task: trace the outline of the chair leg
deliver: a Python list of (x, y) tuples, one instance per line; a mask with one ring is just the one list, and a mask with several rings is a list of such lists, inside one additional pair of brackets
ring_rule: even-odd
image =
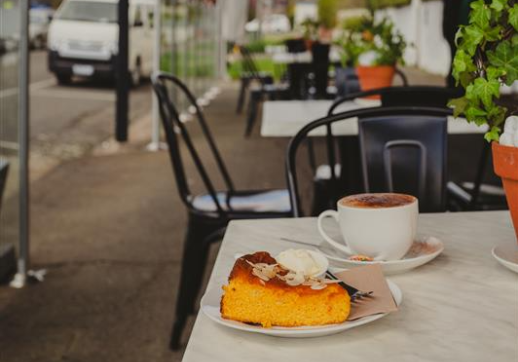
[(241, 78), (241, 82), (238, 99), (236, 111), (237, 114), (241, 114), (243, 106), (245, 102), (246, 94), (247, 89), (249, 84), (249, 79), (247, 78)]
[(208, 224), (196, 219), (195, 217), (190, 217), (187, 232), (185, 239), (181, 273), (179, 289), (177, 297), (175, 316), (170, 342), (170, 347), (173, 351), (179, 349), (183, 330), (188, 317), (194, 312), (196, 299), (200, 290), (207, 261), (208, 253), (211, 239), (207, 239), (223, 226)]
[(256, 121), (258, 111), (258, 107), (262, 97), (262, 93), (260, 92), (254, 91), (250, 93), (250, 97), (248, 111), (246, 128), (245, 133), (245, 137), (249, 137), (253, 129), (254, 125)]

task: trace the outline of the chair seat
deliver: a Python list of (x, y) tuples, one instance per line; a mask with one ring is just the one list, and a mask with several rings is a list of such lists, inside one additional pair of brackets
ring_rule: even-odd
[[(239, 212), (270, 213), (290, 213), (291, 209), (289, 194), (288, 190), (283, 189), (278, 190), (260, 191), (238, 191), (230, 195), (229, 202), (232, 211)], [(206, 212), (215, 212), (217, 209), (212, 197), (208, 194), (204, 194), (195, 197), (192, 204), (195, 209)], [(229, 192), (218, 192), (217, 197), (220, 204), (225, 211), (228, 211), (227, 198)]]

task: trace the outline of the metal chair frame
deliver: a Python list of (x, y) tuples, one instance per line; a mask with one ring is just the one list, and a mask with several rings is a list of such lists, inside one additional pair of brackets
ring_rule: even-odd
[[(204, 115), (194, 96), (183, 82), (173, 75), (165, 73), (155, 73), (152, 77), (152, 84), (159, 101), (159, 110), (169, 148), (169, 153), (180, 196), (188, 211), (188, 225), (184, 245), (182, 269), (170, 344), (171, 349), (175, 350), (179, 348), (182, 332), (189, 314), (194, 312), (196, 298), (200, 289), (207, 260), (209, 247), (212, 242), (219, 240), (229, 221), (235, 219), (244, 219), (286, 217), (290, 216), (292, 212), (273, 211), (257, 211), (251, 208), (237, 210), (232, 207), (231, 200), (233, 196), (244, 197), (258, 195), (267, 190), (253, 191), (236, 191), (233, 182), (209, 129)], [(217, 166), (226, 188), (225, 192), (226, 198), (221, 200), (200, 155), (197, 150), (186, 126), (181, 120), (179, 111), (172, 102), (169, 96), (168, 84), (173, 86), (185, 95), (191, 106), (195, 109), (194, 113)], [(215, 208), (210, 210), (198, 208), (195, 204), (196, 196), (191, 191), (188, 184), (180, 147), (180, 137), (184, 141), (188, 154), (194, 162), (194, 166), (201, 178), (203, 185)]]
[[(286, 160), (287, 180), (290, 193), (290, 198), (294, 217), (299, 217), (303, 214), (300, 206), (299, 185), (298, 187), (297, 174), (296, 157), (299, 147), (304, 139), (308, 138), (308, 134), (313, 130), (320, 127), (325, 127), (329, 130), (333, 123), (350, 120), (352, 118), (359, 118), (390, 116), (416, 116), (424, 114), (428, 116), (448, 116), (453, 113), (450, 109), (431, 107), (374, 107), (354, 110), (335, 114), (324, 117), (314, 121), (303, 127), (290, 141), (288, 148)], [(334, 165), (336, 162), (336, 158), (332, 133), (328, 131), (326, 138), (327, 154), (329, 165)], [(334, 167), (331, 167), (331, 187), (335, 187), (338, 182), (338, 177), (334, 171)]]

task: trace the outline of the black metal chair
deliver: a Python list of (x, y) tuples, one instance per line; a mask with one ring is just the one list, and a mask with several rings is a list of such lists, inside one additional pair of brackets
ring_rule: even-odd
[[(230, 220), (241, 219), (286, 217), (292, 214), (287, 190), (258, 190), (240, 191), (236, 190), (222, 158), (217, 148), (202, 111), (196, 103), (196, 99), (185, 85), (176, 77), (163, 73), (152, 75), (152, 84), (159, 101), (159, 108), (166, 139), (169, 147), (169, 153), (180, 197), (188, 212), (188, 222), (183, 255), (181, 276), (171, 340), (171, 349), (178, 349), (182, 333), (187, 317), (195, 310), (195, 302), (201, 286), (210, 243), (217, 240)], [(185, 96), (190, 104), (195, 110), (195, 116), (201, 129), (201, 139), (207, 143), (211, 159), (215, 160), (216, 167), (226, 187), (224, 191), (217, 191), (213, 181), (206, 168), (206, 160), (198, 150), (187, 126), (180, 119), (178, 108), (173, 103), (170, 96), (173, 91)], [(187, 176), (188, 171), (184, 166), (183, 154), (188, 155), (193, 162), (195, 170), (200, 177), (207, 193), (194, 195), (191, 191)]]
[(478, 166), (475, 171), (473, 180), (471, 182), (467, 181), (458, 183), (450, 181), (447, 185), (448, 193), (448, 209), (451, 211), (467, 211), (490, 210), (503, 210), (508, 209), (504, 188), (500, 185), (492, 185), (484, 184), (484, 178), (487, 172), (487, 167), (491, 159), (491, 150), (490, 143), (484, 140), (481, 140), (483, 143), (478, 162)]
[[(300, 201), (299, 184), (297, 177), (297, 153), (301, 145), (311, 131), (321, 127), (331, 128), (338, 122), (352, 122), (351, 118), (358, 118), (359, 134), (362, 166), (364, 177), (364, 191), (369, 192), (402, 192), (412, 194), (420, 199), (420, 208), (421, 212), (445, 211), (446, 181), (447, 116), (452, 114), (451, 110), (443, 108), (425, 107), (378, 107), (361, 109), (331, 115), (309, 123), (294, 136), (289, 144), (286, 167), (293, 212), (295, 217), (300, 217), (303, 213)], [(339, 176), (336, 172), (332, 172), (328, 186), (334, 203), (346, 193)], [(337, 141), (332, 132), (327, 132), (326, 139), (327, 160), (330, 165), (336, 164), (335, 143)]]
[(242, 57), (242, 63), (243, 67), (241, 76), (240, 77), (240, 88), (238, 96), (238, 100), (236, 109), (236, 113), (241, 113), (244, 105), (246, 101), (246, 94), (249, 87), (251, 83), (255, 81), (263, 86), (274, 83), (274, 79), (272, 74), (268, 72), (259, 71), (259, 70), (251, 53), (246, 46), (242, 45), (238, 47)]
[[(312, 214), (316, 215), (333, 204), (334, 197), (329, 195), (330, 190), (329, 183), (332, 177), (341, 177), (343, 182), (348, 185), (351, 190), (359, 191), (363, 189), (359, 151), (358, 138), (350, 138), (339, 143), (340, 154), (345, 154), (349, 156), (346, 160), (342, 159), (341, 162), (335, 163), (332, 169), (329, 164), (317, 165), (313, 142), (308, 139), (308, 147), (310, 164), (314, 172), (314, 183), (313, 187), (315, 196)], [(380, 96), (380, 107), (409, 106), (435, 107), (446, 108), (449, 100), (460, 95), (458, 90), (441, 87), (425, 86), (402, 86), (383, 88), (350, 94), (334, 101), (328, 111), (328, 116), (332, 115), (339, 111), (342, 104), (357, 99), (374, 95)], [(328, 126), (326, 132), (332, 134), (332, 128)], [(333, 154), (332, 160), (337, 160), (337, 156)]]

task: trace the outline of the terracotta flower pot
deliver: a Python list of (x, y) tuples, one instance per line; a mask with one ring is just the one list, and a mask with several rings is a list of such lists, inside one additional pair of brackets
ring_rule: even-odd
[(313, 44), (313, 40), (309, 39), (304, 39), (306, 50), (311, 50)]
[(518, 148), (500, 145), (500, 144), (494, 141), (492, 145), (494, 169), (496, 174), (502, 178), (507, 200), (514, 226), (518, 242)]
[[(395, 66), (357, 66), (356, 69), (362, 91), (366, 91), (379, 88), (388, 87), (392, 85), (393, 78), (395, 73)], [(372, 99), (377, 99), (381, 98), (377, 95), (366, 97)]]

